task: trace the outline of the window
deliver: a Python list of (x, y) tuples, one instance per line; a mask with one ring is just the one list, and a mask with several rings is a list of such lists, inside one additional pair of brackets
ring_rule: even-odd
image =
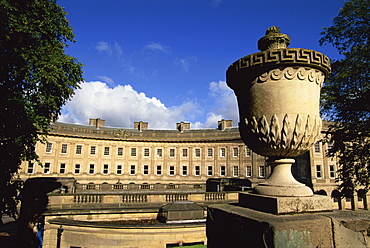
[(77, 145), (76, 148), (76, 153), (77, 155), (81, 155), (82, 153), (82, 146), (81, 145)]
[(246, 166), (246, 177), (251, 177), (252, 175), (252, 167), (250, 166)]
[(322, 178), (322, 174), (321, 165), (316, 165), (316, 174), (317, 178)]
[(103, 174), (106, 175), (109, 173), (109, 165), (108, 164), (104, 164), (103, 167)]
[(149, 148), (145, 148), (144, 151), (144, 155), (145, 157), (149, 157), (150, 156), (150, 152)]
[(175, 149), (170, 149), (170, 157), (175, 157)]
[(136, 148), (131, 148), (131, 157), (136, 157)]
[(157, 149), (157, 157), (162, 157), (163, 155), (163, 150), (161, 149)]
[(245, 151), (246, 157), (250, 157), (251, 155), (251, 149), (247, 147), (246, 146)]
[(108, 156), (110, 153), (110, 148), (108, 147), (104, 147), (104, 155)]
[(234, 177), (238, 177), (239, 175), (239, 167), (238, 166), (234, 166), (233, 169), (233, 175)]
[(221, 176), (225, 176), (226, 174), (226, 166), (220, 166), (220, 174)]
[(226, 149), (224, 148), (220, 148), (220, 157), (225, 157), (226, 155)]
[(195, 175), (198, 176), (200, 175), (200, 166), (195, 166)]
[(122, 173), (122, 165), (117, 165), (116, 172), (117, 175), (121, 175)]
[(195, 157), (199, 158), (200, 156), (200, 149), (198, 148), (196, 149), (195, 150)]
[(161, 165), (157, 165), (156, 168), (156, 175), (162, 175), (162, 166)]
[(213, 174), (213, 166), (207, 166), (207, 176), (212, 176)]
[(320, 143), (317, 141), (314, 145), (314, 149), (315, 153), (320, 153), (321, 151), (320, 147)]
[(80, 174), (81, 165), (79, 164), (75, 164), (74, 173), (75, 174)]
[(62, 154), (66, 154), (67, 152), (67, 144), (62, 144), (61, 152)]
[(52, 143), (46, 143), (46, 151), (44, 152), (48, 153), (51, 153), (52, 151)]
[(89, 174), (94, 174), (95, 172), (95, 165), (94, 164), (90, 164), (89, 167)]
[(149, 166), (148, 165), (144, 165), (143, 168), (143, 173), (144, 175), (148, 175), (149, 173)]
[(29, 174), (33, 174), (34, 172), (34, 163), (29, 162), (28, 164), (27, 173)]
[(173, 166), (169, 166), (169, 175), (173, 176), (175, 173), (175, 167)]
[(233, 155), (234, 157), (238, 157), (239, 153), (239, 152), (238, 148), (233, 148)]
[(50, 174), (50, 163), (45, 163), (44, 166), (44, 174)]
[(66, 172), (66, 164), (65, 163), (61, 163), (60, 166), (59, 174), (60, 173), (61, 174), (65, 174)]
[(182, 166), (182, 175), (185, 176), (188, 174), (188, 167), (186, 166)]
[(328, 142), (327, 145), (328, 150), (332, 149), (333, 147), (333, 142)]
[(331, 178), (335, 178), (335, 169), (334, 165), (330, 165), (329, 168), (330, 179)]
[(182, 155), (183, 157), (187, 157), (188, 155), (188, 149), (183, 149), (182, 152), (183, 152)]
[(265, 166), (259, 166), (259, 177), (265, 177)]
[(136, 171), (136, 166), (135, 165), (131, 165), (130, 168), (130, 175), (135, 175)]
[(118, 149), (117, 147), (117, 155), (119, 156), (123, 156), (123, 148), (119, 147)]
[(213, 149), (212, 148), (208, 148), (207, 152), (207, 156), (210, 157), (214, 156), (213, 155)]
[(90, 149), (90, 153), (91, 155), (95, 155), (96, 153), (96, 146), (91, 146)]

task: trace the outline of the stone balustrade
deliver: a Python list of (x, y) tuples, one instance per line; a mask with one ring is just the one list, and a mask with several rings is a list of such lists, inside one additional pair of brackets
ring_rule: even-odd
[(206, 184), (76, 184), (74, 190), (72, 190), (73, 193), (88, 192), (94, 193), (103, 192), (107, 192), (136, 191), (163, 191), (167, 190), (176, 191), (205, 191), (206, 187)]
[(179, 201), (191, 201), (205, 205), (217, 203), (228, 203), (237, 202), (238, 196), (238, 192), (170, 192), (159, 192), (137, 193), (128, 193), (117, 194), (98, 193), (90, 194), (79, 193), (53, 194), (48, 195), (49, 199), (48, 210), (68, 209), (105, 208), (138, 207), (146, 205), (149, 207), (161, 206), (170, 202)]

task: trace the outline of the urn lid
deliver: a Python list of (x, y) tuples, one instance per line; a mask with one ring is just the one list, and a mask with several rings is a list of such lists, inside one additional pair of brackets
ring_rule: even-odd
[(262, 51), (270, 49), (283, 49), (287, 48), (290, 44), (290, 37), (287, 35), (280, 32), (280, 28), (276, 26), (272, 26), (266, 30), (266, 35), (259, 39), (258, 42), (258, 48), (261, 52)]

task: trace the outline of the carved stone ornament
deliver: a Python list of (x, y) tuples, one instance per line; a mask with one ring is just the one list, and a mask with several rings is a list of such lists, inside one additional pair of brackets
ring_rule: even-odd
[(322, 125), (319, 113), (320, 90), (325, 78), (330, 74), (330, 61), (327, 56), (313, 50), (297, 48), (286, 48), (290, 43), (290, 37), (280, 33), (280, 29), (274, 26), (266, 30), (266, 35), (259, 40), (258, 47), (263, 51), (246, 56), (234, 62), (227, 70), (227, 83), (234, 91), (238, 101), (240, 122), (239, 127), (241, 136), (245, 144), (255, 152), (263, 156), (269, 157), (268, 163), (272, 168), (272, 174), (265, 182), (255, 187), (255, 193), (279, 196), (308, 196), (313, 194), (311, 189), (296, 181), (291, 174), (290, 169), (295, 157), (304, 153), (312, 147), (319, 137)]

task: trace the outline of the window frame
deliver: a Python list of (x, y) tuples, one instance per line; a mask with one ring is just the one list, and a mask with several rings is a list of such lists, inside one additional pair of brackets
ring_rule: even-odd
[(109, 173), (109, 164), (103, 164), (102, 173), (104, 175), (108, 175)]
[(188, 174), (188, 166), (187, 165), (183, 165), (182, 168), (182, 176), (187, 176)]
[(137, 155), (137, 149), (135, 148), (131, 148), (130, 151), (130, 156), (132, 157), (136, 157)]
[(252, 166), (246, 166), (246, 177), (249, 177), (247, 178), (252, 177)]
[(171, 158), (175, 158), (176, 154), (176, 153), (174, 148), (170, 148), (169, 151), (169, 157)]
[(258, 169), (258, 177), (261, 178), (265, 178), (266, 176), (266, 168), (263, 164), (262, 166), (259, 166)]
[(51, 174), (51, 163), (49, 162), (45, 163), (44, 162), (43, 170), (43, 174)]
[(223, 158), (226, 157), (226, 148), (220, 148), (219, 152), (220, 150), (220, 152), (219, 156)]
[(129, 174), (132, 175), (136, 175), (136, 165), (130, 165), (130, 169)]
[(96, 155), (96, 146), (90, 146), (90, 155)]
[(105, 156), (109, 156), (110, 154), (110, 147), (104, 147), (104, 151), (103, 155)]
[(117, 164), (116, 167), (116, 175), (122, 175), (123, 166), (121, 164)]
[(201, 149), (199, 148), (195, 148), (194, 152), (195, 158), (200, 158), (201, 156)]
[(59, 168), (59, 174), (66, 174), (66, 163), (60, 163)]
[(52, 153), (52, 151), (53, 143), (47, 142), (46, 145), (45, 149), (45, 153)]
[(68, 148), (68, 144), (61, 144), (61, 154), (67, 154)]
[[(34, 163), (33, 162), (29, 162), (27, 166), (27, 174), (34, 174)], [(31, 173), (30, 171), (31, 169)]]
[(234, 147), (233, 150), (233, 157), (238, 157), (239, 155), (239, 148), (238, 147)]
[(74, 174), (79, 175), (81, 172), (81, 164), (75, 164), (74, 169)]
[(149, 165), (143, 165), (143, 175), (149, 175)]

